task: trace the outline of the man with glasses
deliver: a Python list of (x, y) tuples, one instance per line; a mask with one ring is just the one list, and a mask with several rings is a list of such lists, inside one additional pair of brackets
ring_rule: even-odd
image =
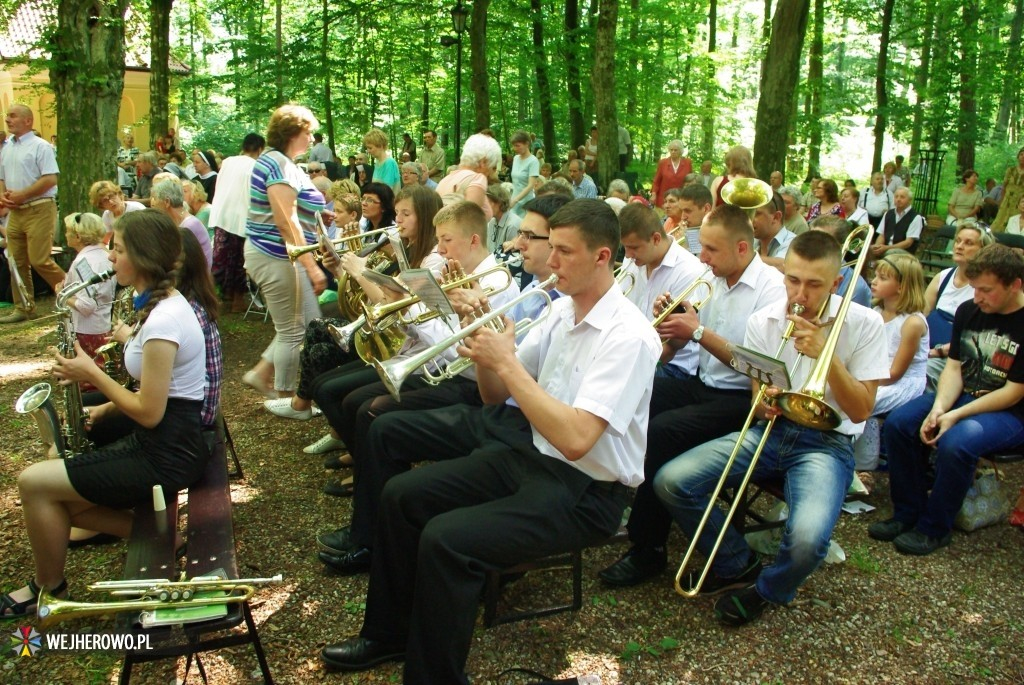
[(320, 176), (326, 174), (326, 170), (321, 162), (317, 161), (310, 161), (307, 165), (307, 173), (311, 179), (315, 179)]

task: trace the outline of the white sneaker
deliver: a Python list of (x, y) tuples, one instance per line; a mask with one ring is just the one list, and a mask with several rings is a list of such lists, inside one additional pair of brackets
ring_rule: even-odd
[(269, 399), (264, 402), (265, 408), (276, 416), (304, 421), (313, 418), (313, 413), (312, 409), (298, 410), (293, 409), (291, 405), (291, 397), (286, 398)]
[(328, 433), (315, 442), (303, 448), (303, 452), (307, 454), (323, 454), (332, 451), (345, 449), (346, 446), (342, 440), (335, 438), (329, 433)]
[(242, 383), (255, 390), (269, 399), (276, 399), (277, 395), (276, 391), (267, 385), (259, 375), (255, 371), (251, 370), (242, 375)]

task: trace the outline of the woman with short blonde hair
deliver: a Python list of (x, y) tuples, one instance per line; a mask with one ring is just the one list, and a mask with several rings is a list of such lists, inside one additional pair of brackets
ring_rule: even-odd
[(143, 204), (125, 199), (123, 192), (120, 187), (110, 181), (104, 180), (95, 182), (90, 188), (89, 195), (90, 204), (103, 211), (102, 221), (105, 228), (107, 240), (112, 234), (115, 221), (127, 212), (138, 211), (146, 208)]

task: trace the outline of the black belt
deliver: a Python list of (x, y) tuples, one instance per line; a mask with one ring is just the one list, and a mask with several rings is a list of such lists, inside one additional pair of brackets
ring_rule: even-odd
[(590, 486), (594, 488), (614, 495), (627, 493), (629, 487), (618, 481), (602, 481), (594, 480)]

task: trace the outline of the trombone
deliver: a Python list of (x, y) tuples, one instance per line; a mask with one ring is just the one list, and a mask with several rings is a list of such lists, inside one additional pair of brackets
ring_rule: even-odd
[(707, 267), (707, 269), (678, 296), (670, 302), (652, 322), (652, 326), (656, 328), (662, 324), (684, 301), (688, 299), (697, 288), (702, 285), (707, 287), (708, 291), (707, 295), (701, 300), (690, 303), (694, 310), (701, 310), (714, 294), (714, 290), (712, 282), (707, 279), (708, 274), (712, 271), (711, 267)]
[[(139, 611), (166, 608), (183, 608), (245, 602), (255, 593), (255, 585), (282, 582), (283, 576), (279, 574), (269, 578), (258, 578), (227, 580), (212, 576), (197, 577), (187, 581), (174, 582), (165, 579), (110, 581), (95, 583), (88, 586), (90, 590), (105, 591), (112, 596), (134, 598), (109, 602), (79, 602), (55, 598), (44, 587), (39, 597), (37, 612), (40, 628), (45, 628), (70, 618), (81, 618), (128, 611)], [(216, 596), (198, 596), (207, 592), (216, 592)]]
[[(712, 494), (708, 505), (692, 537), (691, 542), (675, 577), (675, 590), (680, 594), (691, 598), (697, 596), (711, 568), (712, 564), (766, 444), (777, 415), (769, 419), (727, 513), (719, 533), (695, 584), (685, 590), (681, 585), (682, 578), (692, 555), (696, 548), (749, 430), (756, 416), (757, 407), (765, 400), (777, 403), (784, 417), (802, 426), (819, 430), (832, 430), (841, 423), (839, 411), (824, 401), (825, 388), (828, 374), (838, 343), (844, 321), (853, 298), (854, 288), (849, 286), (835, 318), (829, 323), (832, 327), (821, 353), (815, 363), (802, 390), (780, 392), (774, 400), (766, 400), (767, 383), (762, 383), (734, 447)], [(873, 227), (866, 223), (849, 234), (839, 253), (844, 255), (864, 232), (862, 245), (869, 245), (874, 231)], [(780, 357), (795, 328), (795, 322), (790, 321), (784, 332), (776, 357)], [(866, 260), (869, 251), (862, 248), (855, 271), (859, 272)], [(831, 298), (830, 294), (825, 299), (818, 314), (819, 320), (827, 311)], [(794, 304), (790, 312), (799, 316), (803, 311), (802, 305)]]
[[(353, 251), (352, 247), (346, 247), (346, 243), (357, 241), (397, 229), (396, 225), (351, 235), (340, 236), (330, 241), (338, 252)], [(313, 253), (315, 261), (322, 261), (324, 255), (319, 242), (306, 245), (297, 245), (285, 242), (285, 250), (290, 261), (294, 262), (306, 253)]]
[[(391, 359), (383, 362), (374, 360), (373, 364), (380, 376), (382, 381), (396, 401), (400, 401), (400, 387), (409, 376), (417, 369), (425, 366), (451, 346), (462, 341), (484, 326), (490, 327), (499, 332), (504, 331), (503, 315), (522, 302), (532, 297), (541, 297), (544, 301), (543, 314), (535, 319), (525, 318), (515, 322), (515, 335), (519, 337), (546, 319), (550, 312), (552, 300), (550, 294), (545, 290), (557, 282), (558, 276), (554, 274), (534, 288), (520, 294), (500, 307), (477, 318), (459, 331), (412, 357)], [(475, 363), (467, 357), (460, 357), (435, 374), (431, 374), (424, 368), (424, 380), (431, 385), (436, 385), (460, 374)]]

